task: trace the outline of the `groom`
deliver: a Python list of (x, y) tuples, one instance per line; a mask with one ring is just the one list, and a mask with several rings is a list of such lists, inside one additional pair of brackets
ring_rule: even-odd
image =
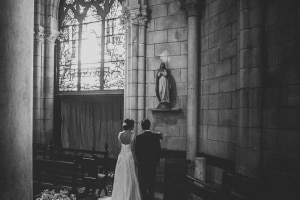
[(136, 156), (138, 163), (138, 173), (140, 184), (141, 192), (143, 200), (153, 200), (154, 198), (155, 181), (156, 173), (156, 169), (159, 163), (161, 149), (159, 136), (155, 133), (152, 133), (150, 130), (151, 123), (148, 119), (144, 119), (141, 124), (142, 130), (143, 128), (143, 133), (137, 136), (136, 139), (135, 150)]

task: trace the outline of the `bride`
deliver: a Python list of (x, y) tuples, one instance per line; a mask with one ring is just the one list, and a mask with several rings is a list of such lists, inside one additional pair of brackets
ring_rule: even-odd
[(135, 170), (135, 166), (134, 145), (135, 135), (131, 131), (134, 127), (134, 120), (127, 119), (122, 123), (123, 131), (119, 133), (118, 138), (121, 144), (121, 151), (118, 158), (115, 171), (115, 175), (111, 200), (141, 200), (141, 198), (137, 176)]

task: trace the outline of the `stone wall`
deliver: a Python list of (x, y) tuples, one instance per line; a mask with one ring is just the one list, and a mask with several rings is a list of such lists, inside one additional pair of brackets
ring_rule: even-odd
[(199, 127), (200, 133), (198, 150), (212, 155), (232, 160), (235, 160), (235, 147), (237, 128), (237, 1), (218, 0), (210, 1), (206, 0), (202, 9), (201, 20), (201, 71), (200, 104), (200, 118)]
[[(180, 9), (180, 2), (177, 0), (149, 0), (149, 4), (150, 18), (147, 29), (146, 62), (146, 116), (152, 120), (152, 129), (158, 131), (165, 133), (165, 137), (162, 143), (163, 147), (173, 150), (186, 150), (186, 112), (187, 90), (187, 21), (184, 11)], [(171, 72), (172, 92), (171, 103), (173, 108), (179, 108), (182, 110), (167, 112), (155, 112), (150, 110), (157, 107), (158, 103), (155, 93), (155, 77), (161, 62), (165, 62), (167, 69)]]
[(299, 21), (299, 3), (296, 1), (269, 1), (267, 6), (266, 25), (266, 65), (264, 81), (264, 96), (263, 101), (264, 105), (263, 114), (263, 135), (264, 161), (263, 166), (268, 169), (282, 173), (295, 174), (299, 174), (300, 160), (299, 158), (300, 150), (299, 146), (300, 142), (300, 125), (299, 121), (300, 117), (300, 79), (299, 56), (299, 41), (299, 32), (300, 28)]
[[(198, 151), (236, 161), (236, 171), (248, 176), (260, 176), (261, 169), (283, 174), (300, 175), (298, 171), (300, 164), (299, 156), (300, 152), (299, 148), (300, 136), (299, 132), (300, 102), (300, 87), (299, 82), (300, 76), (298, 52), (299, 52), (299, 26), (297, 22), (299, 18), (299, 4), (295, 1), (270, 1), (262, 3), (261, 1), (213, 0), (206, 0), (202, 6), (200, 21), (201, 31), (201, 64), (200, 101), (199, 136)], [(218, 182), (221, 182), (221, 171), (208, 168), (208, 178)]]

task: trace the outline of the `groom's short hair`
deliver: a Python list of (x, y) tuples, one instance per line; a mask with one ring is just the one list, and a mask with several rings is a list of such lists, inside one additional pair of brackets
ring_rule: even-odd
[(142, 120), (141, 125), (142, 129), (145, 130), (149, 130), (151, 125), (151, 124), (150, 120), (146, 118), (147, 119)]

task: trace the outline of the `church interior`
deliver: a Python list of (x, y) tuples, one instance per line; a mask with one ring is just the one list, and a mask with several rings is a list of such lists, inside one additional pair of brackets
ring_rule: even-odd
[[(231, 200), (300, 199), (300, 15), (300, 2), (296, 0), (31, 0), (24, 1), (11, 0), (0, 2), (0, 44), (1, 48), (0, 63), (0, 131), (0, 200), (45, 200), (40, 196), (44, 192), (58, 192), (63, 189), (79, 199), (101, 199), (111, 195), (116, 162), (120, 149), (118, 134), (122, 129), (122, 121), (129, 118), (135, 121), (133, 133), (137, 135), (142, 134), (141, 121), (146, 118), (151, 121), (151, 131), (162, 133), (161, 143), (161, 156), (155, 179), (155, 200)], [(167, 79), (162, 83), (159, 73), (167, 73)]]

